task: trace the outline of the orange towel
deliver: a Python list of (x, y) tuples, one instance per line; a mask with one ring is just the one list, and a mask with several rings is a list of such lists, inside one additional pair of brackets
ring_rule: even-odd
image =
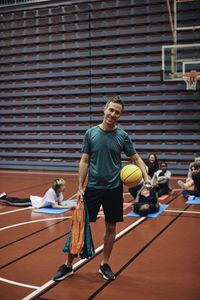
[(72, 218), (73, 225), (71, 229), (70, 251), (71, 254), (81, 254), (83, 251), (85, 236), (85, 215), (84, 202), (82, 201), (78, 201), (76, 209), (74, 211)]

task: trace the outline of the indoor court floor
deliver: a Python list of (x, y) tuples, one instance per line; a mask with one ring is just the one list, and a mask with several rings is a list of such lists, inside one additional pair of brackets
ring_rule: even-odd
[[(70, 229), (72, 211), (59, 214), (36, 213), (32, 208), (13, 207), (0, 203), (1, 227), (0, 231), (1, 237), (1, 253), (0, 300), (37, 299), (62, 300), (67, 299), (72, 300), (93, 299), (116, 300), (129, 299), (140, 300), (200, 300), (200, 253), (199, 249), (200, 243), (200, 205), (187, 205), (177, 185), (178, 176), (172, 178), (171, 183), (174, 192), (159, 203), (170, 205), (157, 218), (133, 217), (125, 216), (132, 210), (131, 197), (124, 187), (124, 222), (118, 224), (115, 245), (109, 262), (117, 278), (111, 282), (104, 280), (98, 271), (102, 253), (104, 229), (104, 217), (101, 213), (95, 223), (91, 225), (96, 254), (92, 259), (84, 260), (77, 258), (74, 262), (74, 275), (57, 283), (51, 280), (52, 274), (56, 272), (59, 266), (65, 262), (66, 256), (62, 251)], [(71, 200), (75, 199), (77, 184), (77, 173), (69, 172), (26, 171), (0, 170), (0, 193), (6, 192), (8, 196), (27, 198), (31, 194), (41, 196), (47, 191), (54, 179), (62, 177), (66, 180), (67, 186), (64, 195), (65, 200)]]

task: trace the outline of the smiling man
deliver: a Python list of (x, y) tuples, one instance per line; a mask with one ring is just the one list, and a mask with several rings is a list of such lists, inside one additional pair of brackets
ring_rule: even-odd
[[(77, 199), (79, 201), (86, 201), (89, 214), (90, 222), (96, 222), (98, 211), (102, 204), (105, 217), (105, 229), (103, 255), (99, 270), (104, 279), (109, 280), (116, 279), (108, 263), (112, 250), (114, 244), (116, 231), (116, 222), (123, 222), (123, 186), (120, 180), (121, 160), (121, 153), (124, 152), (143, 172), (144, 183), (150, 184), (145, 165), (143, 161), (137, 153), (130, 138), (126, 132), (117, 126), (117, 122), (119, 119), (124, 107), (122, 99), (118, 96), (114, 96), (106, 103), (104, 110), (104, 118), (102, 123), (87, 130), (84, 139), (82, 147), (82, 155), (79, 166), (79, 173)], [(52, 280), (61, 280), (73, 274), (72, 264), (74, 257), (70, 252), (66, 261), (54, 275)], [(88, 183), (84, 192), (84, 184), (88, 174)]]

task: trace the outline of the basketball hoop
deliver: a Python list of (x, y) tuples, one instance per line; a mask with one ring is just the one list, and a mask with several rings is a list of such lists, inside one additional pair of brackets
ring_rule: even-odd
[(196, 72), (192, 72), (188, 73), (184, 73), (182, 76), (182, 77), (186, 84), (186, 89), (189, 90), (196, 90), (197, 81), (200, 79), (200, 73)]

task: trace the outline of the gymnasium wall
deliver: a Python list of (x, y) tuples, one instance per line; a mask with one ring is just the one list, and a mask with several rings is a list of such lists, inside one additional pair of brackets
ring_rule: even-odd
[[(163, 82), (161, 78), (161, 46), (173, 44), (166, 2), (165, 0), (123, 0), (91, 1), (51, 1), (34, 4), (0, 7), (0, 157), (0, 168), (13, 169), (28, 169), (77, 171), (81, 153), (81, 146), (85, 131), (92, 126), (100, 123), (103, 118), (103, 108), (108, 98), (116, 94), (120, 94), (125, 103), (125, 110), (118, 124), (129, 133), (139, 154), (145, 160), (151, 151), (157, 154), (159, 160), (166, 160), (173, 174), (186, 174), (189, 163), (200, 148), (200, 83), (197, 87), (197, 91), (187, 91), (184, 82)], [(179, 7), (178, 16), (180, 25), (200, 21), (200, 1), (187, 3)], [(179, 44), (199, 42), (200, 30), (185, 31), (178, 34)], [(123, 163), (128, 162), (127, 158), (123, 155)]]

